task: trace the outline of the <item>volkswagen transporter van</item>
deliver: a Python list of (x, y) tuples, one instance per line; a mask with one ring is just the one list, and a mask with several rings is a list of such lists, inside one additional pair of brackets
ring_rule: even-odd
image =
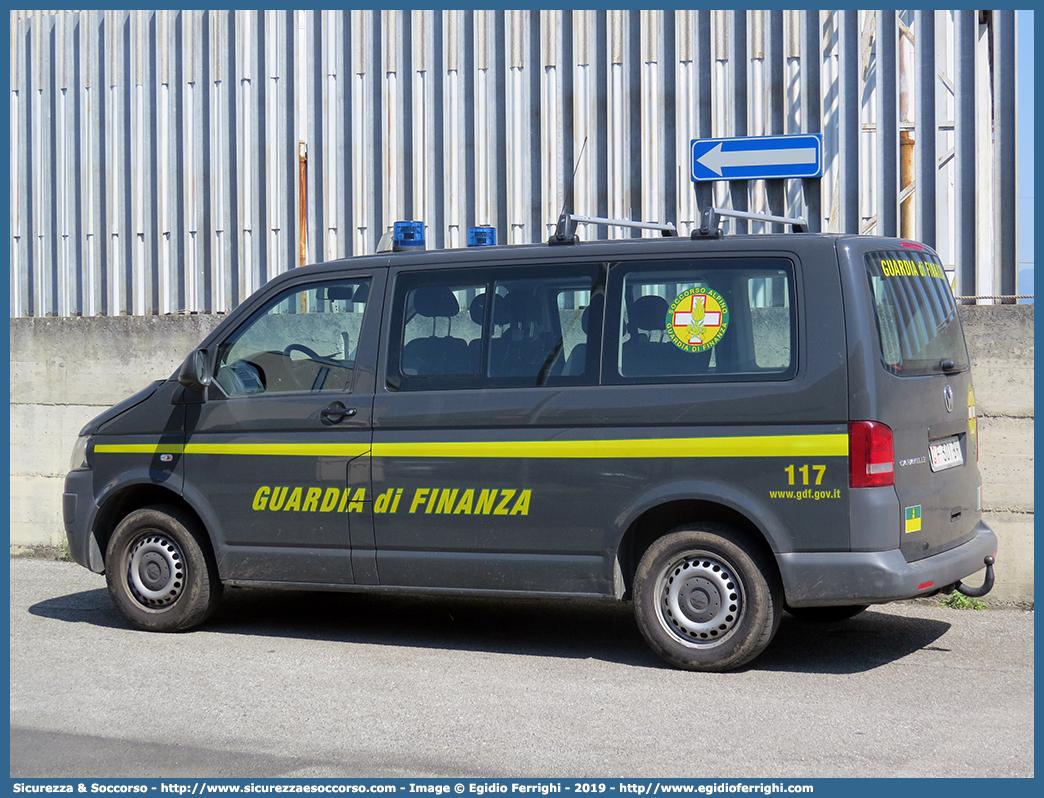
[[(77, 442), (63, 500), (71, 557), (106, 578), (113, 601), (134, 627), (160, 631), (188, 630), (206, 621), (226, 586), (277, 586), (315, 590), (420, 591), (455, 595), (593, 597), (632, 602), (640, 630), (658, 655), (681, 669), (728, 670), (749, 662), (769, 645), (785, 609), (800, 617), (846, 618), (873, 604), (955, 590), (982, 596), (992, 585), (996, 535), (982, 522), (975, 399), (967, 349), (940, 258), (927, 247), (907, 240), (802, 233), (723, 237), (712, 223), (692, 235), (579, 242), (567, 215), (549, 244), (428, 251), (406, 237), (390, 251), (294, 269), (272, 280), (228, 315), (170, 379), (155, 382), (88, 423)], [(987, 566), (982, 588), (960, 583)]]

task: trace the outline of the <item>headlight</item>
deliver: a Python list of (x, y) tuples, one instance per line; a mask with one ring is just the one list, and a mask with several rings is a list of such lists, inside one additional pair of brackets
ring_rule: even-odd
[(91, 440), (90, 436), (83, 436), (78, 438), (73, 448), (70, 463), (70, 470), (74, 471), (87, 469), (91, 468), (88, 459), (88, 448)]

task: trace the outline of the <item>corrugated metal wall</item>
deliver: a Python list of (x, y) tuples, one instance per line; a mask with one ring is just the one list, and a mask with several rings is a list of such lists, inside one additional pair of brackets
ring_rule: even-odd
[[(957, 294), (1015, 294), (1014, 11), (765, 11), (57, 11), (11, 13), (11, 316), (226, 312), (274, 275), (300, 264), (371, 252), (391, 221), (411, 218), (426, 221), (429, 247), (462, 247), (468, 225), (494, 224), (502, 243), (546, 240), (567, 197), (576, 213), (674, 222), (686, 234), (707, 204), (807, 215), (814, 229), (906, 235), (932, 243), (956, 276)], [(823, 179), (694, 185), (689, 179), (690, 138), (822, 132), (826, 169)], [(605, 236), (605, 230), (580, 230), (584, 238)]]

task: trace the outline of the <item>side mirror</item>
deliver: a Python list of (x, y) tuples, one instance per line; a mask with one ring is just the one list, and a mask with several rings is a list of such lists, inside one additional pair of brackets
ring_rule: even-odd
[(202, 390), (211, 384), (212, 378), (208, 369), (208, 354), (206, 349), (196, 349), (184, 362), (178, 376), (178, 381), (182, 386), (198, 390)]

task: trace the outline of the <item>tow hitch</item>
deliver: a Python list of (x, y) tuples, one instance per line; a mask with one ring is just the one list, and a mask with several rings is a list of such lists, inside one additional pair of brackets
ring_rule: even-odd
[(970, 587), (965, 585), (959, 580), (955, 583), (954, 588), (956, 591), (968, 597), (976, 598), (984, 596), (989, 593), (994, 585), (994, 577), (993, 566), (996, 559), (992, 556), (986, 556), (984, 559), (986, 570), (984, 582), (982, 586), (977, 588)]

